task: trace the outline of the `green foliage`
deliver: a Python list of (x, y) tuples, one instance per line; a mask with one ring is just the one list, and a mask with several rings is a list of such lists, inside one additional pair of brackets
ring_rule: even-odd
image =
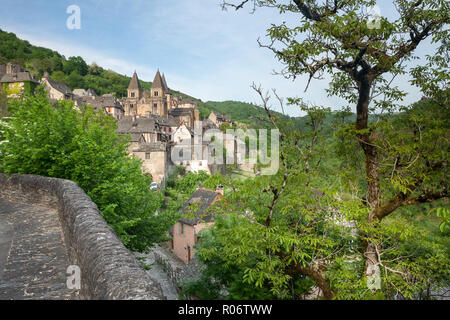
[[(235, 101), (225, 101), (221, 102), (209, 101), (202, 106), (208, 110), (208, 117), (210, 111), (215, 111), (221, 114), (226, 115), (234, 121), (244, 124), (251, 128), (271, 128), (272, 126), (268, 121), (267, 115), (264, 109), (259, 106), (253, 104)], [(274, 112), (277, 116), (287, 121), (291, 120), (291, 118), (280, 113)]]
[(190, 172), (181, 178), (167, 184), (170, 188), (171, 187), (179, 193), (186, 194), (192, 194), (199, 185), (208, 178), (208, 174), (204, 171), (201, 171), (197, 173)]
[(83, 113), (76, 112), (71, 101), (62, 101), (54, 105), (50, 104), (41, 88), (36, 96), (31, 96), (12, 101), (9, 109), (11, 116), (1, 122), (0, 129), (3, 139), (0, 145), (0, 171), (10, 174), (15, 173), (42, 175), (73, 180), (88, 194), (97, 205), (105, 218), (129, 249), (143, 251), (154, 243), (166, 239), (165, 232), (174, 223), (174, 217), (170, 211), (155, 215), (155, 211), (161, 207), (164, 199), (162, 193), (149, 191), (151, 180), (141, 172), (141, 162), (128, 156), (127, 151), (128, 140), (124, 137), (119, 137), (115, 131), (117, 125), (114, 119), (94, 110), (89, 107)]
[[(203, 185), (223, 184), (226, 188), (224, 205), (215, 207), (216, 217), (214, 227), (202, 231), (197, 256), (207, 266), (200, 279), (188, 281), (182, 286), (185, 296), (193, 295), (207, 299), (303, 299), (310, 296), (318, 285), (309, 277), (293, 271), (300, 266), (322, 269), (324, 277), (335, 293), (334, 299), (391, 299), (398, 297), (409, 299), (431, 299), (450, 283), (448, 263), (449, 259), (448, 228), (441, 232), (440, 228), (448, 219), (445, 202), (436, 204), (438, 209), (430, 210), (427, 204), (398, 209), (398, 213), (385, 219), (381, 224), (368, 223), (366, 219), (369, 210), (360, 199), (364, 197), (367, 186), (362, 178), (361, 163), (364, 159), (352, 132), (354, 127), (347, 125), (355, 119), (349, 112), (332, 113), (326, 108), (306, 107), (294, 99), (289, 102), (297, 104), (308, 114), (302, 119), (301, 136), (281, 120), (275, 120), (285, 137), (284, 151), (287, 162), (288, 174), (286, 189), (275, 204), (270, 225), (266, 226), (267, 217), (274, 198), (273, 190), (280, 190), (283, 180), (283, 168), (274, 176), (258, 176), (254, 179), (238, 180), (216, 175), (204, 181)], [(438, 105), (423, 100), (391, 118), (373, 117), (379, 128), (380, 144), (385, 151), (379, 154), (383, 162), (392, 161), (393, 154), (402, 156), (411, 170), (403, 171), (400, 167), (392, 173), (393, 166), (381, 167), (383, 185), (388, 199), (414, 179), (426, 177), (428, 186), (438, 190), (439, 182), (446, 179), (446, 171), (424, 172), (426, 161), (448, 158), (448, 118)], [(373, 241), (377, 241), (382, 249), (382, 290), (374, 294), (368, 289), (364, 273), (364, 263), (360, 234), (370, 234)], [(427, 156), (424, 160), (415, 159), (417, 151)], [(395, 178), (400, 175), (408, 178), (404, 181)]]
[(88, 72), (88, 66), (86, 62), (84, 61), (82, 57), (78, 56), (79, 57), (72, 57), (68, 58), (68, 60), (64, 62), (63, 69), (64, 73), (66, 74), (70, 74), (74, 72), (82, 76), (85, 76)]

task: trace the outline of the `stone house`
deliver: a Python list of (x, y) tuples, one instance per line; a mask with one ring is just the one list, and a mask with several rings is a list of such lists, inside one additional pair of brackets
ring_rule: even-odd
[(164, 182), (172, 168), (170, 160), (168, 157), (167, 147), (165, 143), (161, 142), (153, 142), (149, 143), (140, 143), (135, 147), (131, 149), (131, 153), (136, 157), (142, 160), (143, 162), (142, 166), (143, 172), (152, 176), (152, 181), (161, 184)]
[(189, 139), (193, 139), (193, 133), (190, 128), (187, 127), (186, 124), (183, 123), (176, 129), (172, 136), (172, 141), (176, 144), (180, 143), (184, 140)]
[(45, 89), (48, 93), (48, 97), (51, 101), (68, 100), (73, 100), (74, 98), (74, 94), (66, 84), (52, 80), (49, 76), (48, 72), (44, 72), (44, 74), (41, 80), (41, 84), (45, 85)]
[(90, 88), (87, 90), (80, 88), (82, 89), (74, 89), (73, 92), (74, 95), (79, 97), (90, 96), (97, 96), (97, 95), (94, 90)]
[(38, 81), (34, 79), (30, 72), (26, 70), (21, 66), (10, 63), (4, 65), (0, 65), (0, 83), (1, 87), (6, 93), (9, 98), (18, 98), (22, 93), (29, 94), (33, 93), (35, 88), (39, 85)]
[(151, 117), (152, 118), (133, 116), (125, 116), (119, 120), (117, 133), (126, 134), (131, 135), (131, 143), (128, 149), (129, 153), (143, 161), (142, 169), (144, 173), (151, 174), (153, 181), (161, 184), (167, 177), (173, 168), (173, 165), (170, 159), (168, 148), (169, 136), (162, 131), (160, 123), (155, 118)]
[(144, 143), (162, 142), (164, 137), (161, 131), (159, 123), (155, 121), (155, 119), (151, 118), (131, 116), (125, 116), (119, 120), (118, 124), (118, 128), (117, 132), (123, 134), (131, 134), (129, 135), (138, 134), (143, 135), (144, 139), (145, 139)]
[(74, 93), (76, 92), (74, 99), (76, 105), (80, 106), (84, 104), (92, 106), (96, 110), (103, 110), (106, 114), (114, 117), (115, 119), (120, 120), (124, 115), (124, 109), (121, 102), (111, 94), (105, 94), (101, 96), (97, 95), (94, 90), (90, 89), (87, 90), (83, 89), (75, 89)]
[(223, 194), (223, 187), (218, 187), (215, 191), (202, 188), (198, 188), (182, 208), (182, 216), (173, 227), (169, 233), (172, 237), (170, 243), (170, 247), (176, 256), (186, 263), (189, 263), (195, 254), (194, 246), (200, 240), (198, 235), (200, 231), (213, 225), (214, 212), (213, 208), (213, 204), (222, 198)]
[(218, 127), (220, 127), (220, 125), (224, 123), (228, 123), (231, 125), (232, 125), (232, 121), (226, 116), (219, 113), (215, 111), (211, 111), (211, 112), (208, 118), (210, 120)]

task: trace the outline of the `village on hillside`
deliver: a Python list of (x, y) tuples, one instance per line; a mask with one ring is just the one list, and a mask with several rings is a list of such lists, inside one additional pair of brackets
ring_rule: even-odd
[[(8, 97), (17, 97), (23, 92), (29, 93), (39, 85), (44, 85), (50, 101), (71, 100), (76, 108), (80, 108), (84, 105), (92, 106), (96, 110), (103, 110), (106, 114), (115, 118), (118, 122), (118, 133), (131, 135), (129, 153), (142, 160), (144, 173), (152, 175), (152, 181), (161, 185), (177, 165), (185, 166), (187, 172), (198, 172), (202, 170), (212, 175), (223, 169), (221, 165), (208, 163), (205, 151), (200, 156), (192, 151), (190, 159), (172, 162), (170, 155), (175, 145), (187, 139), (194, 143), (194, 124), (200, 121), (199, 111), (194, 101), (175, 96), (171, 94), (164, 75), (157, 71), (150, 90), (145, 92), (141, 86), (136, 70), (130, 81), (127, 91), (127, 97), (117, 98), (112, 94), (97, 95), (94, 90), (77, 89), (71, 90), (66, 84), (52, 80), (47, 71), (39, 81), (34, 78), (31, 73), (19, 65), (10, 63), (0, 66), (0, 83), (7, 86)], [(217, 129), (224, 123), (233, 124), (229, 118), (216, 112), (212, 111), (207, 119), (202, 120), (202, 130)], [(208, 148), (208, 143), (204, 142), (202, 149)]]
[[(450, 85), (450, 1), (422, 0), (329, 0), (105, 1), (99, 0), (57, 1), (2, 0), (0, 35), (0, 304), (5, 300), (173, 300), (159, 304), (163, 316), (187, 319), (267, 317), (282, 319), (303, 314), (309, 299), (313, 310), (330, 300), (391, 300), (399, 307), (405, 301), (450, 300)], [(332, 311), (348, 313), (347, 304), (333, 302)], [(397, 311), (412, 310), (417, 302)]]
[[(204, 171), (209, 174), (213, 174), (224, 171), (224, 165), (209, 163), (206, 155), (211, 153), (212, 146), (210, 142), (202, 141), (201, 154), (190, 152), (190, 159), (179, 161), (172, 161), (171, 154), (175, 146), (188, 140), (194, 150), (194, 127), (200, 120), (199, 111), (194, 101), (172, 96), (170, 92), (164, 75), (158, 70), (153, 81), (150, 91), (144, 91), (141, 86), (136, 72), (134, 72), (127, 89), (127, 98), (117, 98), (112, 94), (97, 95), (94, 90), (77, 89), (71, 90), (66, 84), (52, 80), (46, 71), (41, 80), (36, 80), (30, 72), (19, 65), (9, 63), (0, 67), (0, 82), (6, 89), (9, 98), (18, 98), (24, 93), (31, 94), (38, 85), (43, 85), (51, 102), (66, 100), (73, 101), (74, 107), (79, 110), (85, 106), (91, 106), (97, 111), (102, 111), (107, 115), (114, 117), (118, 123), (118, 133), (131, 136), (128, 154), (142, 160), (142, 169), (145, 174), (151, 175), (154, 184), (151, 188), (163, 188), (166, 178), (173, 172), (177, 166), (184, 166), (186, 172), (195, 172)], [(223, 194), (223, 187), (218, 186), (216, 190), (209, 190), (199, 187), (183, 207), (183, 216), (187, 216), (186, 208), (193, 203), (201, 203), (202, 209), (197, 211), (195, 217), (181, 218), (169, 232), (172, 239), (168, 244), (175, 256), (185, 263), (189, 263), (194, 257), (194, 246), (198, 241), (198, 232), (212, 224), (212, 213), (204, 215), (208, 210)], [(210, 129), (218, 130), (221, 125), (225, 123), (232, 125), (232, 121), (226, 116), (212, 111), (207, 119), (202, 120), (202, 133)]]

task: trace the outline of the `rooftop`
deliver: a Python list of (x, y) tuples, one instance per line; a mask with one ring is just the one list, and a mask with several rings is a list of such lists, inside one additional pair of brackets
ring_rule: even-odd
[(187, 202), (183, 206), (181, 209), (184, 217), (179, 219), (180, 222), (190, 225), (195, 225), (200, 222), (211, 222), (214, 216), (214, 212), (211, 209), (213, 203), (218, 199), (219, 195), (216, 191), (204, 189), (205, 188), (198, 188)]

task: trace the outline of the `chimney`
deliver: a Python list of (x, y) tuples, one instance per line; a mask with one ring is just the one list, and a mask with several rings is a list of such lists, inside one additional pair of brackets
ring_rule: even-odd
[(217, 193), (223, 196), (224, 194), (224, 189), (223, 185), (218, 185), (216, 188), (216, 193)]

